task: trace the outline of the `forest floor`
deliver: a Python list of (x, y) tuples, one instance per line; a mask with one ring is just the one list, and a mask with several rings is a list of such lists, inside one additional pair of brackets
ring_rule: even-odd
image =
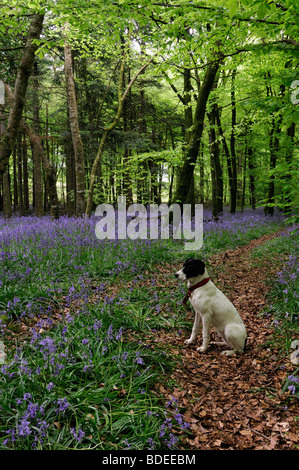
[[(244, 354), (233, 356), (225, 356), (220, 353), (226, 346), (211, 344), (205, 354), (201, 354), (196, 350), (201, 341), (201, 330), (198, 339), (198, 344), (187, 346), (183, 341), (189, 337), (194, 318), (194, 314), (190, 303), (185, 306), (186, 319), (180, 332), (174, 327), (140, 331), (128, 330), (125, 334), (124, 341), (137, 341), (154, 351), (158, 349), (166, 352), (173, 361), (172, 367), (154, 384), (152, 391), (160, 401), (175, 399), (177, 405), (190, 427), (187, 431), (178, 429), (175, 433), (180, 434), (180, 450), (293, 450), (299, 447), (298, 423), (299, 403), (288, 391), (282, 393), (282, 387), (287, 377), (294, 372), (295, 367), (280, 346), (275, 345), (273, 338), (274, 331), (273, 318), (260, 313), (270, 304), (267, 294), (271, 288), (269, 281), (281, 268), (282, 261), (276, 254), (257, 259), (251, 256), (253, 249), (282, 234), (277, 232), (251, 241), (246, 245), (215, 254), (208, 262), (210, 275), (214, 283), (224, 292), (237, 308), (246, 325), (248, 336), (247, 347)], [(149, 286), (154, 275), (156, 289), (161, 292), (161, 306), (163, 310), (163, 291), (177, 293), (182, 287), (173, 274), (182, 266), (177, 262), (153, 265), (154, 271), (144, 273), (142, 280), (138, 282), (138, 288)], [(111, 295), (116, 296), (120, 289), (128, 289), (133, 281), (125, 281), (121, 284), (113, 283), (100, 295)], [(26, 339), (29, 333), (29, 325), (24, 323), (21, 329), (20, 339)], [(210, 341), (220, 341), (216, 334), (212, 329)], [(60, 311), (57, 315), (57, 321), (61, 321)], [(187, 288), (182, 290), (182, 300)], [(98, 302), (97, 294), (93, 301)]]
[[(180, 336), (173, 330), (160, 330), (146, 338), (147, 344), (152, 348), (163, 345), (171, 355), (176, 357), (178, 366), (172, 371), (171, 376), (156, 385), (156, 392), (168, 399), (172, 397), (176, 399), (184, 414), (184, 418), (190, 425), (191, 436), (182, 431), (181, 448), (191, 450), (233, 449), (264, 450), (280, 450), (295, 449), (299, 442), (298, 429), (299, 403), (294, 399), (290, 401), (288, 393), (282, 394), (281, 389), (286, 377), (294, 371), (294, 367), (287, 356), (272, 345), (273, 329), (270, 318), (259, 314), (267, 304), (266, 295), (270, 288), (267, 280), (278, 271), (279, 267), (275, 258), (258, 263), (249, 256), (253, 249), (279, 234), (275, 233), (252, 241), (247, 245), (215, 255), (209, 262), (215, 284), (224, 291), (237, 308), (246, 325), (248, 336), (246, 352), (242, 355), (228, 357), (221, 354), (222, 346), (211, 344), (204, 355), (196, 351), (197, 345), (188, 346), (184, 344), (186, 331)], [(161, 287), (167, 283), (169, 289), (177, 290), (178, 282), (171, 274), (182, 267), (176, 264), (170, 264), (162, 267), (156, 278), (157, 283), (161, 282)], [(187, 303), (186, 316), (192, 323), (194, 316), (190, 303)], [(211, 341), (219, 341), (219, 337), (212, 332)], [(169, 380), (173, 386), (168, 386)]]

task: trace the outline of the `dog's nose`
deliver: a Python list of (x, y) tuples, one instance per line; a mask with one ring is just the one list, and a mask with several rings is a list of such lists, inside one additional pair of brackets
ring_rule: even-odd
[(175, 277), (178, 278), (178, 273), (175, 273)]

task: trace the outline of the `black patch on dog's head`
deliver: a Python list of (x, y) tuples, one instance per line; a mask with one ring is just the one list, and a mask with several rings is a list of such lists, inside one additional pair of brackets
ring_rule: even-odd
[(199, 275), (203, 275), (205, 270), (205, 264), (203, 261), (193, 258), (188, 258), (185, 262), (182, 270), (185, 275), (187, 279), (199, 276)]

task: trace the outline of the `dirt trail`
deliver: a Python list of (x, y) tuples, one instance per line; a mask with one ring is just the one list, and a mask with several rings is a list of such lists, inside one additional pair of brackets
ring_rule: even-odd
[[(185, 439), (182, 432), (183, 448), (204, 450), (227, 449), (239, 450), (243, 449), (262, 450), (294, 449), (295, 444), (299, 445), (298, 430), (295, 419), (299, 414), (298, 400), (286, 400), (288, 394), (281, 395), (282, 384), (287, 376), (294, 372), (294, 367), (287, 357), (281, 357), (280, 350), (272, 350), (266, 343), (271, 340), (272, 332), (271, 321), (258, 314), (266, 304), (266, 295), (269, 288), (265, 283), (270, 273), (275, 274), (279, 268), (273, 263), (256, 268), (248, 256), (253, 248), (278, 235), (274, 234), (263, 237), (235, 250), (228, 250), (213, 257), (210, 264), (213, 280), (226, 294), (234, 304), (245, 322), (248, 333), (247, 351), (244, 355), (227, 357), (221, 354), (222, 345), (210, 345), (208, 351), (203, 355), (196, 351), (198, 345), (186, 346), (183, 337), (179, 338), (176, 332), (160, 331), (154, 341), (169, 344), (170, 351), (180, 359), (182, 365), (171, 375), (178, 386), (169, 392), (165, 385), (157, 384), (157, 390), (169, 399), (172, 394), (183, 408), (186, 421), (190, 423), (192, 435)], [(186, 315), (193, 322), (193, 314), (190, 304)], [(211, 341), (220, 340), (213, 331)]]

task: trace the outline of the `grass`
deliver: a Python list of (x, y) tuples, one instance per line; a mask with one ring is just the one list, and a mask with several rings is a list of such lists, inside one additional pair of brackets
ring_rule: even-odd
[[(299, 339), (299, 269), (298, 261), (299, 235), (299, 229), (298, 225), (294, 225), (282, 236), (271, 240), (254, 250), (251, 254), (252, 258), (264, 263), (268, 259), (273, 261), (274, 257), (282, 268), (274, 279), (270, 278), (268, 282), (271, 286), (268, 296), (268, 305), (263, 314), (271, 318), (274, 329), (274, 333), (271, 342), (273, 346), (279, 347), (283, 354), (289, 355), (292, 351), (290, 347), (293, 340)], [(299, 366), (287, 379), (282, 388), (283, 391), (290, 390), (294, 397), (299, 398)]]
[[(182, 293), (159, 289), (155, 283), (155, 273), (164, 263), (187, 258), (181, 242), (176, 241), (125, 240), (99, 241), (94, 234), (95, 222), (64, 218), (54, 222), (47, 218), (24, 218), (0, 219), (0, 328), (6, 349), (7, 359), (0, 372), (0, 449), (26, 450), (31, 449), (57, 450), (68, 449), (160, 449), (177, 448), (180, 434), (188, 432), (188, 425), (184, 420), (175, 400), (166, 403), (153, 390), (155, 384), (170, 376), (174, 361), (163, 346), (153, 349), (142, 339), (158, 329), (178, 331), (187, 325), (180, 305)], [(248, 243), (252, 239), (277, 230), (283, 222), (281, 217), (267, 218), (258, 211), (234, 215), (225, 214), (218, 224), (212, 221), (207, 213), (204, 229), (204, 245), (201, 251), (202, 257), (209, 257), (214, 252)], [(138, 281), (148, 280), (141, 289)], [(131, 288), (125, 285), (130, 281)]]

